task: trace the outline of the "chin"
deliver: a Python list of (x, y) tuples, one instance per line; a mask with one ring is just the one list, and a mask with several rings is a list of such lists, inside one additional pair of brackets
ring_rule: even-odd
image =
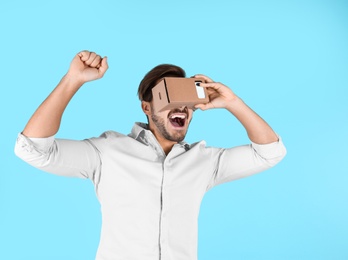
[(187, 132), (188, 127), (180, 127), (182, 128), (177, 129), (179, 128), (171, 128), (171, 131), (167, 131), (170, 133), (170, 139), (173, 141), (180, 142), (184, 140)]

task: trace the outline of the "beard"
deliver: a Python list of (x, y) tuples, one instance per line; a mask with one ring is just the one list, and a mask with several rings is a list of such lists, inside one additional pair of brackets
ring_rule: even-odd
[(161, 134), (164, 138), (170, 141), (176, 142), (180, 142), (183, 141), (186, 135), (186, 130), (177, 131), (173, 134), (171, 134), (167, 131), (163, 118), (159, 117), (160, 116), (155, 115), (154, 111), (152, 111), (151, 118), (153, 122)]

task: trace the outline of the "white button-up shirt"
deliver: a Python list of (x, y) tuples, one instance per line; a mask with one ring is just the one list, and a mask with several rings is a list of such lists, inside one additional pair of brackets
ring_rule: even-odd
[(281, 140), (267, 145), (252, 144), (227, 149), (208, 147), (204, 141), (190, 145), (184, 142), (174, 145), (167, 157), (151, 131), (147, 130), (147, 125), (139, 123), (134, 125), (132, 131), (128, 136), (112, 131), (105, 132), (100, 137), (79, 141), (50, 138), (28, 138), (19, 134), (15, 149), (16, 154), (30, 164), (45, 171), (60, 175), (87, 178), (91, 179), (95, 186), (96, 193), (101, 205), (102, 217), (102, 230), (96, 260), (197, 260), (197, 244), (198, 218), (201, 201), (205, 193), (211, 188), (219, 184), (248, 176), (272, 167), (285, 156), (286, 150)]

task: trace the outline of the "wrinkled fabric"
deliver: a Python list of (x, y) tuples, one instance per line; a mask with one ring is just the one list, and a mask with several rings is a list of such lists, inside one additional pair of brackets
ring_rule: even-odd
[(280, 137), (278, 142), (262, 145), (253, 143), (228, 149), (207, 147), (204, 140), (190, 145), (185, 142), (175, 144), (170, 153), (166, 156), (153, 134), (147, 129), (147, 125), (137, 122), (128, 136), (112, 131), (105, 132), (99, 137), (80, 141), (54, 138), (28, 138), (21, 134), (18, 135), (14, 153), (33, 166), (48, 172), (64, 176), (86, 178), (90, 179), (94, 184), (97, 196), (101, 205), (102, 219), (102, 227), (99, 248), (96, 256), (96, 260), (193, 260), (197, 259), (197, 240), (199, 208), (204, 194), (214, 186), (255, 174), (276, 165), (287, 153)]

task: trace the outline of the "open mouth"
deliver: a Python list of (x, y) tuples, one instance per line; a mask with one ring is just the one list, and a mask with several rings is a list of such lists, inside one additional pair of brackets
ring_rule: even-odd
[(169, 116), (169, 120), (174, 127), (183, 127), (185, 125), (186, 119), (187, 118), (186, 114), (182, 113), (176, 113), (174, 114), (173, 114)]

